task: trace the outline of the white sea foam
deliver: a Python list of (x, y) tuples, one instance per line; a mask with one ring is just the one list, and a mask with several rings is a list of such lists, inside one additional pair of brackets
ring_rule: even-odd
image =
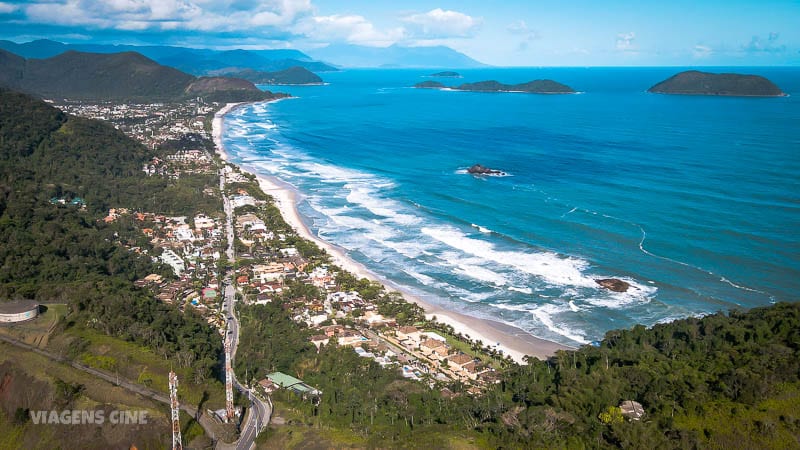
[(411, 225), (419, 223), (420, 219), (416, 216), (411, 214), (406, 214), (399, 212), (403, 207), (399, 202), (377, 196), (376, 190), (365, 185), (361, 184), (348, 183), (344, 187), (350, 190), (346, 197), (348, 202), (360, 205), (368, 210), (377, 216), (386, 218), (403, 225)]
[(574, 302), (573, 300), (570, 300), (568, 304), (570, 308), (573, 312), (577, 312), (581, 310)]
[(471, 238), (453, 227), (422, 227), (421, 232), (451, 247), (464, 252), (504, 266), (509, 266), (526, 273), (536, 276), (553, 285), (567, 285), (589, 287), (597, 286), (593, 279), (584, 275), (581, 271), (588, 266), (587, 262), (576, 258), (562, 257), (550, 252), (537, 252), (503, 251), (496, 250), (492, 243), (482, 240)]
[(510, 291), (514, 291), (519, 292), (525, 294), (532, 295), (534, 290), (529, 287), (522, 287), (510, 286), (508, 288)]
[(492, 284), (498, 286), (503, 286), (508, 283), (507, 279), (502, 275), (481, 266), (462, 263), (455, 268), (455, 272), (477, 280)]
[(471, 224), (472, 227), (477, 229), (482, 233), (489, 234), (493, 231), (487, 228), (473, 223), (474, 224)]
[(554, 316), (564, 312), (564, 310), (556, 305), (546, 304), (538, 307), (532, 311), (533, 316), (541, 322), (546, 327), (553, 332), (572, 340), (581, 344), (588, 344), (589, 342), (584, 334), (571, 328), (564, 324), (555, 324)]

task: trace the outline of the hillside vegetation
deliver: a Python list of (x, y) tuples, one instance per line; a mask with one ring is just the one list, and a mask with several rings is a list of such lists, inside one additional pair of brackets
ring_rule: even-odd
[[(198, 315), (157, 302), (149, 292), (134, 288), (132, 281), (153, 272), (171, 273), (153, 265), (150, 258), (122, 247), (118, 241), (143, 244), (131, 222), (122, 221), (106, 224), (99, 220), (110, 207), (125, 206), (147, 210), (157, 206), (165, 213), (185, 212), (186, 205), (177, 205), (172, 211), (164, 194), (176, 189), (173, 182), (158, 177), (148, 177), (141, 171), (142, 163), (152, 157), (145, 148), (105, 123), (68, 116), (42, 102), (15, 92), (0, 89), (0, 264), (0, 299), (26, 298), (44, 302), (68, 303), (72, 312), (64, 322), (85, 325), (103, 333), (170, 354), (190, 351), (195, 357), (194, 369), (202, 378), (210, 376), (221, 348), (220, 336)], [(49, 200), (53, 197), (82, 198), (87, 208), (54, 205)], [(191, 202), (202, 195), (195, 190), (185, 198)]]
[(272, 93), (262, 91), (246, 80), (222, 77), (211, 79), (200, 79), (171, 67), (164, 66), (136, 52), (129, 52), (105, 54), (68, 51), (47, 59), (25, 59), (0, 49), (0, 85), (51, 99), (90, 100), (119, 100), (148, 102), (161, 101), (174, 101), (193, 96), (208, 96), (214, 98), (207, 100), (227, 102), (267, 100), (275, 97)]

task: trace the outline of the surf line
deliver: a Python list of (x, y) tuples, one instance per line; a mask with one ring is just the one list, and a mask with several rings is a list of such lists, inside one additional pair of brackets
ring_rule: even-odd
[(562, 218), (571, 213), (578, 211), (597, 216), (598, 215), (605, 218), (621, 222), (637, 228), (641, 233), (641, 238), (638, 245), (640, 251), (649, 256), (696, 270), (707, 274), (715, 278), (719, 277), (719, 282), (725, 283), (737, 289), (760, 294), (768, 297), (773, 304), (776, 300), (774, 295), (768, 292), (742, 285), (732, 281), (724, 276), (698, 266), (653, 253), (645, 248), (644, 244), (647, 238), (647, 233), (643, 226), (635, 222), (599, 212), (577, 207), (573, 207), (571, 210), (561, 216)]

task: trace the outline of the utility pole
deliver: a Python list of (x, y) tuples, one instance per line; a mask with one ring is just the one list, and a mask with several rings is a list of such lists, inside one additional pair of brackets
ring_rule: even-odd
[(172, 432), (172, 446), (173, 450), (182, 450), (182, 442), (179, 419), (179, 404), (177, 396), (178, 379), (176, 374), (172, 371), (169, 374), (169, 386), (171, 410)]

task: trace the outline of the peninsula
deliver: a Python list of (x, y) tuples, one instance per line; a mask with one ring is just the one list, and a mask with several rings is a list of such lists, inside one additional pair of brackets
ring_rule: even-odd
[(226, 76), (234, 77), (244, 79), (256, 84), (277, 85), (314, 85), (323, 84), (323, 80), (319, 76), (307, 69), (299, 66), (295, 66), (281, 71), (269, 72), (247, 69), (239, 71), (225, 73)]
[(523, 93), (546, 94), (571, 94), (576, 92), (571, 87), (555, 81), (546, 79), (544, 80), (535, 80), (524, 83), (516, 84), (506, 84), (493, 80), (483, 81), (472, 83), (466, 83), (453, 87), (449, 87), (440, 82), (432, 81), (427, 81), (415, 84), (414, 88), (441, 89), (446, 89), (476, 92), (506, 92)]
[(677, 74), (651, 87), (647, 92), (666, 94), (699, 95), (732, 96), (775, 97), (787, 95), (776, 85), (762, 76), (727, 73), (718, 74), (698, 71), (686, 71)]

